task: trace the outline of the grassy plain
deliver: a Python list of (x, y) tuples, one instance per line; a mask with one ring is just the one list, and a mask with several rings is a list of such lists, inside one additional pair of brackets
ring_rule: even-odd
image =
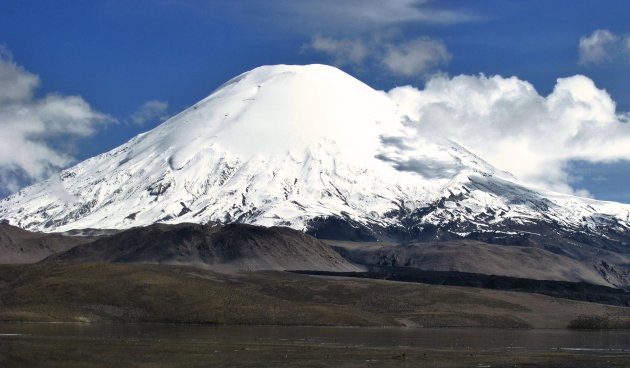
[(460, 287), (349, 278), (312, 276), (273, 271), (225, 274), (191, 267), (139, 264), (45, 264), (0, 266), (0, 321), (30, 322), (141, 323), (181, 323), (255, 325), (370, 326), (521, 328), (567, 328), (572, 322), (587, 317), (606, 321), (607, 328), (626, 327), (630, 321), (630, 309), (554, 298), (535, 294)]

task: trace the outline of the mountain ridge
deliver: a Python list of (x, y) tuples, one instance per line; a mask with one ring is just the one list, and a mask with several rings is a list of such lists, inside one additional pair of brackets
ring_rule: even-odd
[(279, 227), (264, 227), (242, 224), (218, 225), (214, 224), (206, 225), (181, 223), (172, 225), (160, 224), (128, 229), (115, 234), (101, 237), (87, 244), (80, 244), (68, 250), (53, 254), (42, 261), (46, 263), (86, 263), (95, 262), (118, 263), (142, 263), (176, 265), (189, 265), (224, 272), (230, 272), (264, 270), (312, 270), (353, 272), (363, 270), (343, 258), (328, 245), (301, 232), (292, 229)]

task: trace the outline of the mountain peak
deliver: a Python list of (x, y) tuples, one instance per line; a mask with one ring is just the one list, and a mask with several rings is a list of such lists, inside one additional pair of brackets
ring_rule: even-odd
[(158, 128), (162, 150), (173, 150), (173, 164), (179, 168), (200, 148), (214, 145), (226, 148), (244, 158), (285, 154), (291, 151), (298, 154), (325, 139), (350, 148), (351, 152), (374, 153), (381, 131), (393, 130), (392, 123), (400, 123), (401, 117), (395, 104), (385, 96), (338, 69), (323, 65), (292, 66), (287, 65), (262, 66), (232, 79), (209, 96)]
[(111, 151), (79, 163), (47, 181), (33, 185), (0, 202), (0, 218), (28, 230), (61, 231), (80, 228), (126, 228), (156, 223), (207, 222), (239, 222), (267, 226), (282, 225), (320, 235), (363, 239), (481, 237), (488, 233), (507, 238), (522, 231), (544, 237), (542, 228), (550, 234), (577, 232), (600, 233), (606, 224), (630, 228), (628, 207), (539, 192), (521, 184), (509, 174), (501, 172), (454, 142), (413, 121), (388, 97), (338, 69), (322, 65), (277, 65), (259, 67), (230, 80), (201, 101), (148, 132), (141, 134)]

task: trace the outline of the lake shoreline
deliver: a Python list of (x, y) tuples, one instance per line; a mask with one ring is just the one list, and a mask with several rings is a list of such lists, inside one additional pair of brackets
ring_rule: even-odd
[(300, 327), (252, 326), (217, 326), (148, 324), (106, 325), (0, 323), (0, 330), (10, 332), (12, 336), (0, 336), (0, 364), (4, 367), (42, 366), (51, 367), (96, 367), (144, 365), (154, 367), (216, 367), (227, 366), (276, 368), (295, 367), (354, 367), (359, 366), (398, 367), (424, 365), (449, 368), (490, 366), (495, 367), (525, 366), (530, 367), (624, 367), (630, 365), (630, 331), (593, 332), (589, 331), (547, 330), (464, 329), (450, 328), (445, 329)]
[(4, 321), (0, 320), (0, 324), (32, 325), (60, 325), (83, 326), (184, 326), (213, 327), (241, 327), (264, 328), (268, 327), (283, 328), (307, 328), (340, 329), (362, 329), (377, 330), (398, 329), (421, 330), (433, 330), (437, 329), (452, 330), (491, 330), (495, 331), (506, 330), (519, 330), (556, 331), (569, 330), (578, 332), (615, 331), (630, 331), (630, 328), (554, 328), (534, 327), (522, 328), (516, 327), (512, 328), (508, 327), (456, 327), (452, 326), (436, 327), (424, 327), (392, 326), (388, 325), (378, 326), (329, 325), (316, 325), (248, 324), (228, 324), (206, 323), (184, 322), (105, 322), (101, 321), (95, 322), (61, 321), (50, 322), (42, 321)]

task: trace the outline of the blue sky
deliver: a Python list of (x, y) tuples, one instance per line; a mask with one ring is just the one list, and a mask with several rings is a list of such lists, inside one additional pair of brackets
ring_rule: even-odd
[[(18, 155), (28, 156), (29, 146), (40, 153), (29, 160), (9, 157), (0, 161), (0, 196), (6, 195), (26, 184), (40, 179), (69, 164), (103, 152), (156, 125), (165, 117), (190, 106), (231, 77), (260, 65), (321, 63), (334, 64), (377, 89), (385, 90), (408, 85), (422, 91), (428, 81), (439, 77), (459, 84), (450, 78), (458, 75), (515, 77), (531, 84), (542, 98), (551, 94), (558, 85), (557, 79), (582, 74), (594, 82), (597, 90), (605, 90), (616, 104), (617, 125), (626, 125), (623, 113), (630, 110), (630, 26), (627, 20), (630, 2), (614, 0), (572, 1), (514, 0), (440, 1), (389, 0), (307, 1), (271, 0), (267, 1), (135, 0), (67, 0), (45, 1), (0, 1), (0, 41), (10, 80), (28, 80), (28, 75), (37, 76), (29, 96), (9, 97), (0, 107), (0, 125), (7, 123), (16, 107), (38, 109), (35, 126), (13, 140), (13, 134), (4, 134), (5, 147), (23, 138)], [(531, 174), (537, 167), (514, 168), (548, 188), (630, 203), (630, 195), (626, 189), (630, 178), (630, 147), (624, 151), (625, 140), (614, 141), (619, 148), (606, 153), (596, 152), (603, 142), (627, 134), (615, 125), (587, 148), (583, 140), (573, 143), (560, 153), (543, 151), (537, 158), (544, 169), (539, 176)], [(57, 124), (41, 112), (44, 99), (51, 94), (59, 97), (59, 104), (79, 104), (80, 115), (67, 118), (50, 133), (49, 124)], [(509, 122), (515, 126), (534, 123), (525, 120)], [(465, 145), (477, 152), (477, 140)], [(553, 179), (553, 183), (543, 183), (542, 175)], [(77, 95), (85, 105), (69, 98)], [(503, 137), (515, 131), (504, 128)], [(7, 81), (1, 88), (13, 88)]]

